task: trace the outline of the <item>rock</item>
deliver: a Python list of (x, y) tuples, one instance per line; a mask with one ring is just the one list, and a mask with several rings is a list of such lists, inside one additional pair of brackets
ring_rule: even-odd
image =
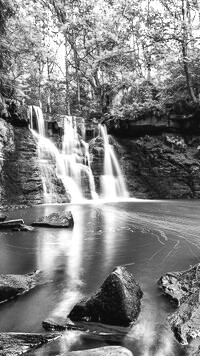
[(53, 227), (65, 227), (65, 228), (74, 226), (74, 222), (73, 217), (71, 211), (66, 211), (68, 212), (57, 213), (53, 213), (47, 216), (40, 218), (36, 221), (32, 223), (32, 226), (36, 226)]
[(5, 274), (1, 274), (0, 277), (0, 303), (5, 302), (17, 296), (25, 293), (37, 286), (41, 284), (41, 271), (37, 270), (37, 271), (23, 275)]
[(176, 312), (171, 315), (168, 319), (172, 330), (176, 338), (181, 344), (186, 345), (192, 340), (200, 336), (200, 299), (199, 290), (198, 292), (193, 293), (181, 304)]
[(200, 284), (200, 264), (196, 264), (191, 268), (185, 271), (177, 272), (170, 272), (161, 277), (159, 281), (158, 282), (159, 287), (162, 289), (163, 293), (173, 299), (179, 305), (188, 298), (191, 294), (197, 292), (195, 291), (199, 290)]
[(0, 206), (3, 207), (13, 205), (30, 205), (44, 202), (43, 201), (43, 190), (38, 159), (37, 146), (31, 132), (28, 127), (15, 127), (0, 118), (0, 151), (3, 157), (0, 161), (0, 189), (1, 199)]
[(18, 228), (23, 225), (24, 225), (24, 223), (23, 219), (17, 219), (15, 220), (9, 220), (2, 222), (0, 222), (0, 229), (14, 228)]
[(163, 292), (173, 300), (177, 302), (178, 308), (168, 319), (175, 336), (180, 343), (185, 345), (193, 339), (200, 336), (200, 269), (200, 264), (198, 264), (185, 271), (179, 272), (174, 272), (168, 273), (160, 278), (158, 282), (159, 286), (162, 288)]
[(4, 222), (6, 219), (6, 215), (0, 213), (0, 222)]
[(67, 355), (72, 356), (80, 356), (78, 355), (85, 356), (133, 356), (133, 353), (129, 350), (126, 348), (119, 346), (104, 346), (106, 347), (102, 347), (93, 349), (77, 351), (73, 351), (68, 353)]
[(127, 327), (108, 325), (100, 323), (88, 322), (83, 320), (79, 321), (72, 321), (66, 317), (55, 316), (55, 315), (42, 322), (43, 328), (49, 331), (55, 330), (59, 331), (68, 330), (77, 330), (81, 331), (81, 335), (85, 338), (103, 341), (115, 343), (122, 342), (124, 337), (129, 338), (129, 333), (132, 327), (132, 323)]
[(83, 320), (95, 322), (99, 322), (105, 324), (113, 325), (128, 326), (132, 322), (136, 320), (140, 310), (140, 300), (142, 296), (142, 292), (138, 284), (135, 280), (132, 274), (129, 273), (125, 267), (116, 267), (110, 275), (106, 279), (98, 291), (93, 296), (88, 299), (76, 304), (68, 316), (72, 321)]
[(120, 161), (120, 165), (125, 177), (128, 190), (130, 195), (138, 198), (161, 199), (175, 199), (200, 198), (200, 160), (194, 154), (194, 148), (196, 151), (196, 147), (190, 145), (183, 151), (169, 145), (166, 141), (165, 137), (159, 136), (146, 136), (138, 138), (130, 137), (123, 140), (120, 134), (116, 141), (120, 143), (120, 147), (118, 150), (118, 156)]
[(24, 224), (20, 224), (19, 226), (12, 229), (14, 231), (34, 231), (34, 228), (31, 226), (26, 225)]
[(16, 356), (26, 354), (30, 352), (30, 351), (54, 340), (61, 337), (61, 335), (59, 334), (43, 334), (17, 333), (0, 333), (0, 355), (5, 356)]

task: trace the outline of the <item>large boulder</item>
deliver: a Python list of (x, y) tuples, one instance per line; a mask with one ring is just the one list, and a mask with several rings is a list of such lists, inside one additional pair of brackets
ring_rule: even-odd
[(129, 350), (126, 348), (119, 346), (104, 346), (106, 347), (102, 347), (93, 349), (77, 351), (73, 351), (66, 354), (69, 356), (110, 356), (133, 356), (133, 353)]
[(138, 284), (131, 273), (129, 273), (125, 267), (116, 267), (110, 275), (106, 279), (98, 291), (92, 296), (86, 300), (82, 301), (74, 306), (74, 307), (68, 316), (71, 320), (83, 320), (102, 323), (112, 325), (128, 326), (132, 322), (136, 320), (140, 310), (140, 300), (142, 296), (142, 292)]
[(32, 350), (39, 347), (60, 337), (62, 336), (58, 333), (54, 334), (41, 334), (19, 333), (0, 333), (0, 355), (5, 356), (17, 356), (25, 354), (27, 354)]
[(164, 294), (165, 294), (174, 300), (179, 305), (193, 293), (195, 293), (198, 289), (199, 291), (200, 283), (200, 263), (199, 263), (187, 270), (178, 272), (170, 272), (161, 277), (159, 281), (158, 282), (159, 287), (161, 288)]
[(171, 272), (161, 277), (158, 283), (164, 294), (168, 296), (178, 304), (178, 308), (173, 314), (169, 316), (169, 322), (175, 336), (179, 342), (183, 344), (187, 344), (192, 339), (200, 336), (200, 269), (200, 264), (198, 264), (185, 271), (179, 272)]
[(25, 293), (42, 283), (41, 278), (41, 271), (37, 270), (37, 271), (23, 275), (5, 274), (1, 274), (0, 277), (0, 303), (5, 302), (17, 296)]
[(32, 223), (33, 226), (50, 227), (62, 227), (66, 228), (75, 226), (74, 225), (74, 222), (73, 217), (71, 211), (67, 211), (67, 212), (58, 213), (53, 213), (47, 216), (42, 217), (40, 218), (36, 221)]

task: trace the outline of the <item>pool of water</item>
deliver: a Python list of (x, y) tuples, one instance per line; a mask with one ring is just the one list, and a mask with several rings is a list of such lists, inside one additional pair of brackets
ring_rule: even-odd
[[(139, 282), (144, 294), (142, 301), (141, 312), (138, 320), (129, 333), (124, 339), (122, 345), (130, 349), (137, 356), (183, 356), (189, 354), (192, 346), (185, 347), (179, 345), (174, 338), (167, 322), (167, 315), (176, 308), (163, 296), (157, 285), (157, 281), (165, 272), (187, 269), (200, 260), (200, 201), (135, 201), (131, 200), (126, 202), (109, 203), (39, 206), (24, 210), (19, 210), (8, 214), (8, 218), (23, 218), (26, 224), (31, 224), (37, 217), (46, 215), (56, 211), (64, 211), (71, 210), (74, 217), (75, 224), (73, 229), (35, 228), (34, 232), (22, 232), (0, 231), (0, 273), (10, 273), (19, 274), (26, 273), (39, 269), (44, 271), (45, 279), (49, 282), (12, 301), (0, 305), (0, 331), (29, 332), (43, 332), (42, 321), (51, 316), (64, 316), (68, 314), (74, 304), (84, 296), (90, 295), (100, 286), (108, 274), (118, 265), (126, 266)], [(85, 339), (79, 332), (67, 331), (63, 340), (34, 352), (34, 355), (57, 355), (68, 350), (74, 350), (106, 345), (105, 341), (100, 341)]]

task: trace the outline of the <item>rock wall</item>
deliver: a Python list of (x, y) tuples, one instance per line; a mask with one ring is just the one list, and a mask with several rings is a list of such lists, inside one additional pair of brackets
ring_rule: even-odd
[(15, 127), (8, 123), (2, 119), (0, 119), (0, 209), (5, 208), (11, 205), (31, 205), (43, 202), (43, 196), (42, 185), (37, 157), (37, 150), (36, 145), (31, 133), (27, 127)]
[[(200, 198), (200, 152), (198, 148), (200, 144), (200, 136), (182, 137), (176, 138), (172, 133), (158, 136), (146, 136), (138, 138), (117, 138), (115, 145), (120, 163), (121, 168), (125, 176), (130, 196), (139, 198), (150, 199), (177, 199)], [(12, 205), (30, 205), (43, 203), (43, 189), (37, 155), (37, 149), (35, 141), (31, 133), (27, 127), (15, 127), (0, 118), (0, 209), (8, 207)], [(103, 146), (102, 139), (92, 141), (90, 145), (90, 152), (92, 159), (91, 165), (95, 178), (96, 187), (99, 191), (99, 178), (102, 173), (103, 165)], [(67, 198), (61, 183), (55, 178), (55, 185), (61, 202), (65, 202)]]
[(175, 136), (165, 136), (147, 136), (136, 139), (118, 139), (119, 144), (117, 147), (120, 157), (120, 164), (126, 178), (127, 185), (131, 196), (140, 198), (159, 199), (173, 199), (200, 198), (200, 155), (197, 148), (200, 143), (200, 137), (184, 137), (175, 138)]

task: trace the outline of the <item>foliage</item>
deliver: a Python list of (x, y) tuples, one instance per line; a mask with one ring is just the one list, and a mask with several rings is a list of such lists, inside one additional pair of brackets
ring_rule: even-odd
[(0, 31), (1, 35), (0, 46), (0, 96), (6, 98), (13, 99), (30, 104), (42, 105), (43, 109), (47, 116), (62, 114), (84, 115), (89, 116), (91, 112), (96, 112), (98, 116), (125, 118), (132, 120), (154, 115), (158, 118), (172, 113), (188, 115), (199, 109), (200, 83), (200, 46), (199, 37), (200, 27), (199, 20), (200, 9), (197, 1), (191, 0), (183, 0), (176, 2), (169, 0), (104, 0), (0, 0)]

